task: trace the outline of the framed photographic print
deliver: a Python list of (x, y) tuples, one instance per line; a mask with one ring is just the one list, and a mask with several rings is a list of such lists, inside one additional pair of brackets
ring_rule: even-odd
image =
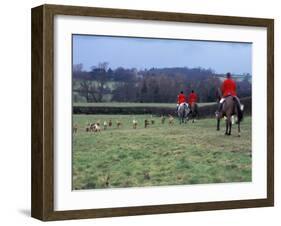
[(274, 19), (252, 18), (98, 8), (52, 5), (43, 5), (32, 9), (32, 217), (43, 220), (58, 220), (196, 211), (273, 206), (274, 201)]

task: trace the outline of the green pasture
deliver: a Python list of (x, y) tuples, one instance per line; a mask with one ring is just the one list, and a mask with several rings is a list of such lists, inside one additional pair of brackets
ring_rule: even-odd
[[(224, 122), (221, 123), (221, 131), (216, 131), (216, 119), (204, 119), (194, 122), (180, 125), (176, 118), (173, 125), (168, 125), (168, 118), (163, 125), (159, 117), (152, 117), (155, 123), (144, 129), (144, 119), (152, 120), (150, 115), (73, 115), (73, 124), (78, 126), (78, 131), (73, 136), (73, 189), (90, 189), (170, 185), (195, 184), (233, 182), (246, 182), (251, 181), (251, 117), (246, 117), (241, 125), (241, 137), (237, 136), (237, 126), (233, 125), (232, 136), (224, 136)], [(87, 123), (109, 121), (111, 118), (113, 126), (98, 133), (85, 132)], [(135, 118), (138, 122), (137, 129), (133, 129), (132, 121)], [(116, 120), (122, 121), (122, 126), (117, 129)]]
[[(176, 107), (176, 102), (174, 103), (141, 103), (119, 102), (114, 102), (92, 103), (81, 102), (79, 103), (73, 103), (73, 106), (78, 107), (156, 107), (171, 108), (175, 109)], [(216, 104), (214, 103), (216, 102), (211, 102), (207, 103), (198, 103), (199, 107)]]

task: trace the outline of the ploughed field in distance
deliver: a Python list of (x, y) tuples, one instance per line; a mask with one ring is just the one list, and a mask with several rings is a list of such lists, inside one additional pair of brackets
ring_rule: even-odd
[[(162, 117), (147, 115), (79, 115), (73, 114), (73, 121), (76, 131), (73, 135), (73, 189), (91, 189), (136, 187), (170, 185), (203, 184), (210, 183), (251, 182), (251, 166), (252, 162), (251, 153), (251, 116), (246, 116), (241, 124), (241, 137), (238, 138), (237, 125), (233, 125), (231, 136), (224, 136), (225, 129), (223, 120), (221, 124), (221, 131), (216, 131), (216, 118), (199, 119), (194, 123), (180, 124), (177, 118), (171, 120), (167, 115), (163, 124)], [(100, 123), (100, 131), (92, 132), (87, 132), (87, 123)], [(106, 129), (102, 128), (105, 120), (107, 122)], [(148, 123), (145, 129), (145, 119)], [(112, 126), (108, 127), (111, 119)], [(119, 127), (116, 122), (120, 122)]]

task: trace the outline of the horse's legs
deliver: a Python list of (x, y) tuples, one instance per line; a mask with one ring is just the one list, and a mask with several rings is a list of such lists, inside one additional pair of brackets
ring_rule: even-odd
[(220, 129), (220, 119), (218, 117), (217, 122), (217, 131), (221, 130)]
[(229, 130), (228, 135), (231, 135), (232, 123), (232, 121), (230, 117), (229, 120)]
[(181, 125), (184, 121), (184, 116), (180, 116), (180, 123)]
[(238, 122), (238, 137), (240, 137), (240, 122)]
[(231, 128), (232, 124), (231, 121), (231, 117), (227, 116), (226, 123), (226, 128), (225, 135), (231, 135)]
[(179, 112), (178, 115), (179, 122), (181, 125), (181, 116)]
[(228, 123), (228, 119), (226, 119), (225, 123), (226, 121), (226, 126), (225, 135), (228, 135), (228, 130), (229, 124)]

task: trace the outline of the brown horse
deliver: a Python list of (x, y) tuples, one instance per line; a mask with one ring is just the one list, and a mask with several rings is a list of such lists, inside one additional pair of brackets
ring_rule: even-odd
[(197, 104), (193, 102), (193, 103), (189, 105), (190, 113), (189, 113), (191, 120), (192, 118), (192, 122), (193, 124), (196, 117), (198, 119), (199, 114), (198, 113), (198, 106)]
[(232, 123), (232, 119), (231, 121), (232, 116), (236, 115), (237, 117), (238, 132), (238, 136), (240, 136), (240, 122), (241, 122), (243, 117), (243, 113), (239, 108), (239, 104), (238, 104), (236, 99), (232, 96), (227, 96), (223, 104), (221, 111), (216, 113), (217, 119), (217, 130), (220, 130), (220, 119), (224, 117), (226, 117), (226, 128), (225, 135), (231, 135)]

